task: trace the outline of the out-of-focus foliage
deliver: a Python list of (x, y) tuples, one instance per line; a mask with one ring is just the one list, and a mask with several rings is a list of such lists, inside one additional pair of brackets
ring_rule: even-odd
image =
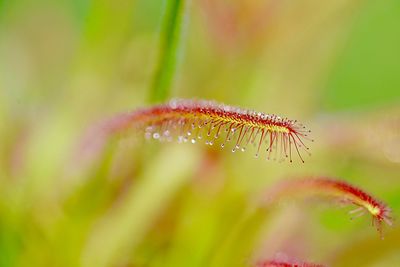
[(313, 132), (312, 156), (304, 164), (271, 162), (254, 158), (252, 152), (236, 153), (200, 144), (164, 144), (145, 142), (136, 134), (113, 138), (102, 153), (86, 161), (79, 157), (79, 143), (86, 129), (94, 123), (115, 113), (148, 105), (160, 59), (166, 46), (162, 45), (166, 8), (173, 1), (123, 0), (38, 0), (2, 1), (0, 7), (0, 266), (251, 266), (255, 260), (284, 255), (334, 266), (396, 266), (400, 264), (400, 229), (397, 223), (384, 231), (385, 239), (381, 241), (366, 216), (350, 221), (345, 209), (319, 201), (281, 204), (273, 209), (253, 213), (255, 198), (277, 180), (288, 176), (325, 175), (340, 177), (363, 188), (388, 204), (397, 218), (400, 208), (400, 74), (400, 2), (396, 0), (279, 1), (275, 0), (197, 0), (185, 1), (178, 39), (179, 45), (173, 46), (174, 69), (166, 96), (214, 99), (225, 103), (301, 119)]

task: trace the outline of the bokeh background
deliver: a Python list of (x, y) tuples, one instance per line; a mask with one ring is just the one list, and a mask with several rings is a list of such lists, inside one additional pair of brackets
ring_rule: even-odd
[[(371, 225), (368, 215), (352, 220), (347, 213), (351, 208), (319, 200), (289, 201), (249, 218), (254, 199), (276, 182), (286, 177), (323, 176), (338, 177), (357, 185), (385, 202), (392, 208), (394, 219), (400, 214), (400, 1), (348, 0), (327, 1), (227, 0), (151, 0), (24, 0), (14, 1), (0, 0), (0, 266), (253, 266), (256, 260), (280, 257), (289, 257), (321, 263), (331, 266), (400, 266), (400, 227), (395, 219), (393, 227), (384, 227), (384, 241)], [(305, 159), (306, 163), (282, 163), (253, 158), (253, 151), (238, 153), (204, 145), (146, 142), (134, 133), (113, 139), (104, 150), (84, 161), (79, 155), (79, 141), (91, 125), (115, 114), (166, 100), (172, 97), (203, 98), (299, 119), (313, 131), (312, 156)], [(174, 35), (165, 34), (173, 18), (170, 6), (181, 5)], [(163, 94), (157, 95), (159, 74), (170, 77), (162, 84)]]

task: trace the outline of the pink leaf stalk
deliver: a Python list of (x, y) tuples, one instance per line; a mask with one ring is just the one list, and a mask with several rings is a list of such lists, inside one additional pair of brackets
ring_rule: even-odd
[(292, 261), (272, 260), (268, 260), (264, 261), (261, 261), (256, 264), (257, 267), (324, 267), (324, 265), (312, 263), (302, 262)]
[(391, 213), (390, 209), (383, 203), (361, 189), (346, 182), (339, 180), (324, 177), (322, 178), (314, 178), (298, 179), (281, 182), (274, 186), (272, 190), (266, 194), (267, 202), (274, 202), (284, 197), (293, 196), (297, 194), (309, 194), (313, 195), (320, 194), (339, 198), (341, 200), (347, 203), (351, 203), (359, 207), (349, 213), (359, 213), (360, 216), (366, 211), (372, 215), (372, 222), (381, 234), (382, 222), (386, 222), (390, 226), (392, 223), (390, 213)]
[(176, 138), (180, 142), (186, 142), (195, 143), (204, 138), (206, 145), (212, 145), (219, 140), (222, 148), (233, 139), (233, 144), (232, 153), (238, 150), (245, 151), (249, 143), (257, 147), (255, 157), (259, 156), (260, 150), (264, 145), (267, 155), (267, 159), (278, 159), (283, 160), (287, 157), (292, 163), (292, 154), (296, 153), (304, 163), (301, 151), (308, 153), (309, 148), (305, 144), (305, 140), (311, 140), (308, 136), (309, 131), (302, 125), (295, 120), (292, 120), (275, 115), (268, 115), (261, 112), (234, 107), (212, 101), (202, 100), (183, 100), (172, 100), (168, 103), (157, 105), (127, 113), (117, 115), (109, 120), (95, 127), (88, 136), (89, 142), (99, 147), (111, 136), (132, 128), (138, 132), (144, 131), (146, 139), (156, 139), (162, 141), (171, 141)]

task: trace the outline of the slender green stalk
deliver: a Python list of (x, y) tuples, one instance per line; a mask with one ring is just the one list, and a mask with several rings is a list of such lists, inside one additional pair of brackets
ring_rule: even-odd
[(185, 0), (167, 0), (160, 40), (159, 60), (156, 72), (154, 78), (152, 88), (150, 92), (150, 102), (157, 102), (164, 101), (170, 95), (171, 87), (172, 89), (174, 75), (176, 71), (176, 64), (180, 49), (180, 41), (183, 29), (183, 21), (185, 10)]
[[(83, 250), (82, 263), (82, 267), (104, 267), (121, 265), (121, 257), (135, 251), (135, 249), (146, 236), (151, 227), (162, 212), (181, 188), (187, 183), (189, 178), (193, 176), (193, 172), (196, 168), (200, 154), (182, 147), (173, 145), (164, 150), (149, 163), (141, 177), (138, 177), (137, 183), (130, 188), (123, 203), (114, 207), (100, 219), (89, 236), (85, 249)], [(178, 162), (183, 162), (179, 164), (174, 164)]]

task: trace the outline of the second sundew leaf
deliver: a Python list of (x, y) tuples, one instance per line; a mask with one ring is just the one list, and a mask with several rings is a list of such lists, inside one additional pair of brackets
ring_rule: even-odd
[(367, 212), (371, 214), (373, 224), (382, 236), (382, 223), (384, 222), (390, 226), (392, 224), (391, 211), (384, 203), (378, 200), (368, 193), (363, 190), (344, 181), (325, 177), (320, 177), (316, 178), (308, 178), (288, 180), (279, 183), (266, 192), (265, 192), (263, 204), (269, 205), (278, 201), (284, 198), (291, 197), (298, 195), (323, 195), (333, 197), (338, 199), (345, 203), (353, 204), (358, 207), (354, 210), (350, 211), (351, 216), (358, 216)]

